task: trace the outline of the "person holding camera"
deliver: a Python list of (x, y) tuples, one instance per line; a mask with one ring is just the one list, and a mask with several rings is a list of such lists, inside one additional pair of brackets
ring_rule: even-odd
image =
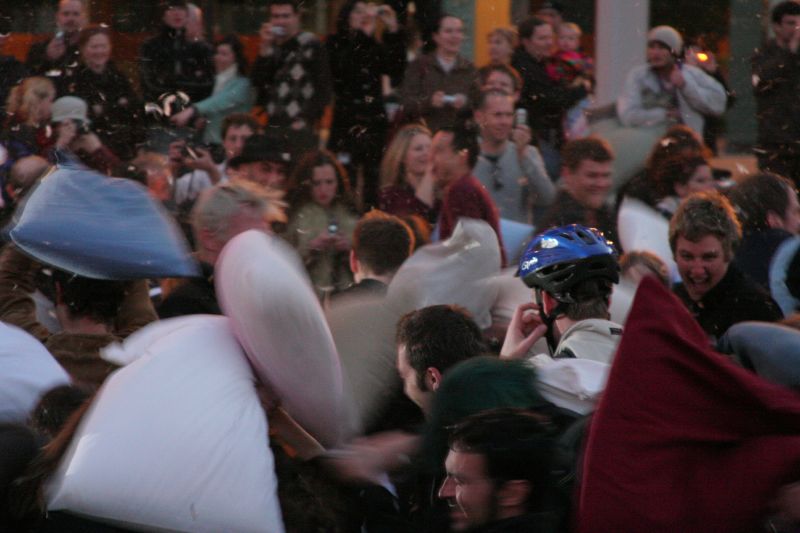
[(315, 128), (331, 98), (331, 77), (328, 59), (325, 47), (315, 35), (301, 30), (300, 2), (296, 0), (272, 0), (269, 5), (269, 20), (261, 26), (259, 54), (252, 68), (251, 80), (258, 93), (257, 103), (264, 108), (269, 117), (269, 128), (292, 141), (297, 150), (301, 151), (314, 147), (317, 143)]
[(307, 154), (298, 164), (292, 177), (288, 196), (290, 207), (288, 226), (284, 235), (288, 242), (296, 248), (305, 265), (312, 283), (320, 298), (349, 286), (353, 281), (349, 260), (353, 232), (358, 219), (353, 203), (349, 182), (346, 172), (332, 153), (324, 150), (315, 150)]
[(53, 129), (53, 144), (48, 153), (50, 161), (56, 163), (71, 159), (76, 159), (87, 166), (107, 175), (112, 175), (121, 163), (120, 159), (106, 146), (102, 142), (98, 136), (89, 129), (90, 121), (87, 115), (88, 107), (85, 101), (73, 96), (65, 96), (53, 101), (51, 121)]
[(400, 96), (405, 116), (410, 119), (422, 118), (433, 133), (444, 127), (452, 127), (460, 110), (468, 105), (468, 94), (477, 77), (477, 72), (473, 64), (459, 53), (464, 39), (464, 25), (462, 20), (452, 15), (446, 14), (440, 17), (437, 29), (433, 36), (436, 47), (433, 53), (423, 55), (408, 65), (400, 91)]
[(79, 54), (78, 41), (79, 33), (86, 21), (86, 7), (83, 0), (60, 0), (56, 13), (56, 33), (44, 41), (33, 44), (29, 50), (26, 62), (30, 74), (49, 77), (54, 83), (67, 73), (71, 65), (77, 64)]

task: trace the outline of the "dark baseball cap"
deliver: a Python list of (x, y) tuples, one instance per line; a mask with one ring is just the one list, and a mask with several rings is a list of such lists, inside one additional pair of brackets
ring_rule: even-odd
[(291, 163), (291, 154), (288, 146), (286, 142), (281, 136), (264, 134), (253, 135), (246, 139), (243, 149), (240, 155), (233, 158), (228, 162), (228, 167), (235, 168), (243, 164), (266, 161), (287, 164)]

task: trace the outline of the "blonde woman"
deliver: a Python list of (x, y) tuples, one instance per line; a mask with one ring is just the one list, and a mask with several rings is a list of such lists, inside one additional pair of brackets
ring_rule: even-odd
[(38, 155), (44, 152), (47, 145), (51, 142), (46, 133), (45, 127), (48, 123), (51, 115), (51, 108), (56, 92), (53, 83), (45, 77), (29, 77), (12, 89), (7, 101), (6, 111), (8, 115), (0, 136), (0, 151), (6, 156), (0, 159), (0, 181), (4, 181), (7, 177), (10, 169), (17, 160), (30, 155)]
[(390, 143), (383, 158), (380, 169), (381, 189), (379, 193), (379, 210), (398, 216), (419, 215), (430, 222), (436, 221), (436, 208), (434, 183), (431, 165), (431, 132), (424, 125), (410, 124), (400, 129)]

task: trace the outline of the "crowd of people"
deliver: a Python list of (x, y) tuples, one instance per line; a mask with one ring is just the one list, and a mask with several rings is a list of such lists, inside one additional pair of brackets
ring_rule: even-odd
[[(269, 0), (253, 63), (236, 34), (206, 40), (201, 9), (185, 0), (163, 0), (161, 29), (141, 45), (135, 81), (115, 65), (109, 21), (89, 19), (85, 0), (59, 0), (53, 34), (32, 45), (24, 62), (0, 54), (0, 177), (3, 226), (12, 227), (55, 168), (76, 169), (136, 181), (189, 245), (200, 275), (182, 279), (96, 279), (8, 242), (0, 254), (0, 322), (23, 329), (44, 346), (68, 377), (36, 392), (33, 404), (1, 393), (0, 462), (0, 531), (117, 531), (133, 523), (71, 509), (48, 509), (48, 487), (63, 460), (77, 462), (69, 447), (103, 399), (104, 385), (134, 365), (107, 357), (106, 349), (179, 316), (232, 314), (221, 296), (219, 263), (234, 238), (254, 230), (289, 248), (319, 313), (325, 313), (346, 376), (362, 365), (370, 372), (388, 343), (390, 369), (365, 416), (332, 445), (309, 429), (275, 384), (255, 378), (269, 433), (284, 531), (715, 531), (716, 514), (700, 510), (733, 503), (743, 531), (793, 531), (800, 523), (800, 454), (764, 464), (763, 485), (662, 518), (656, 514), (619, 526), (626, 510), (610, 497), (628, 489), (632, 508), (644, 492), (624, 484), (637, 477), (620, 466), (619, 479), (597, 474), (619, 449), (656, 481), (662, 475), (652, 445), (606, 432), (627, 417), (617, 409), (634, 353), (667, 344), (655, 353), (673, 373), (676, 403), (640, 420), (643, 433), (699, 462), (708, 449), (735, 448), (744, 463), (769, 455), (763, 440), (795, 444), (799, 432), (788, 417), (800, 411), (800, 398), (782, 397), (769, 404), (761, 380), (800, 391), (800, 202), (800, 2), (784, 0), (770, 10), (774, 38), (753, 53), (753, 89), (758, 107), (757, 173), (733, 178), (713, 166), (721, 116), (735, 101), (715, 56), (670, 26), (656, 25), (646, 35), (646, 63), (630, 70), (617, 101), (602, 108), (593, 98), (595, 65), (581, 47), (583, 32), (559, 2), (542, 2), (530, 17), (487, 33), (489, 63), (477, 66), (464, 55), (465, 21), (417, 2), (417, 14), (404, 2), (343, 1), (332, 35), (321, 37), (302, 29), (303, 1)], [(694, 406), (680, 403), (681, 391), (708, 392), (706, 417), (724, 420), (749, 397), (775, 425), (705, 429), (700, 418), (686, 420), (681, 433), (671, 417)], [(484, 280), (457, 279), (476, 247), (492, 258)], [(343, 352), (342, 319), (364, 334), (364, 361)], [(436, 288), (412, 277), (426, 268), (448, 282)], [(0, 51), (15, 36), (0, 7)], [(717, 477), (732, 473), (705, 463), (698, 472)], [(94, 213), (73, 213), (103, 227), (101, 207)], [(700, 474), (683, 481), (691, 490), (703, 490)], [(420, 306), (406, 303), (426, 287), (430, 292)], [(0, 389), (4, 379), (3, 336), (0, 328)], [(663, 330), (649, 309), (664, 306)], [(205, 478), (203, 463), (185, 475)], [(256, 302), (279, 310), (282, 301)]]

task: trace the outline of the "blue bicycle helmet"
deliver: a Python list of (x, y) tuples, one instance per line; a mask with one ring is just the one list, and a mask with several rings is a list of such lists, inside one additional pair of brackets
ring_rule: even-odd
[(540, 289), (552, 295), (558, 302), (575, 303), (571, 290), (577, 284), (587, 279), (604, 278), (612, 284), (619, 282), (619, 266), (617, 253), (612, 242), (606, 239), (600, 231), (575, 224), (547, 230), (535, 237), (528, 246), (520, 261), (519, 275), (528, 287)]

